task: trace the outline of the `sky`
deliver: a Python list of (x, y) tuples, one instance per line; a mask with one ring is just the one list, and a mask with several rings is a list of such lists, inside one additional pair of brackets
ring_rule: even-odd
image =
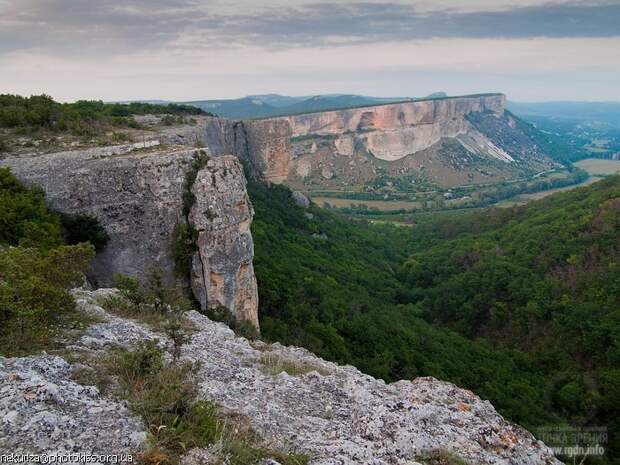
[(84, 99), (120, 100), (158, 99), (179, 101), (238, 97), (255, 94), (312, 95), (330, 93), (346, 93), (388, 97), (421, 96), (441, 91), (456, 95), (484, 92), (504, 92), (513, 101), (587, 100), (592, 101), (620, 101), (620, 0), (391, 0), (385, 1), (317, 0), (0, 0), (0, 93), (35, 94), (45, 93), (63, 102)]

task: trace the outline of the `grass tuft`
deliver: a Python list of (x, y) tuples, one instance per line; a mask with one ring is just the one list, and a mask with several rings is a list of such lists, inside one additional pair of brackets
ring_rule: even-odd
[(450, 451), (443, 449), (434, 449), (436, 450), (427, 451), (419, 455), (416, 459), (424, 465), (470, 465), (465, 460), (456, 455)]
[(261, 355), (260, 361), (263, 366), (261, 371), (271, 376), (276, 376), (281, 373), (285, 372), (292, 376), (300, 376), (313, 371), (316, 371), (323, 375), (327, 375), (330, 373), (321, 367), (308, 362), (290, 359), (283, 357), (279, 354), (268, 351)]
[(126, 400), (133, 411), (142, 417), (149, 434), (149, 445), (140, 457), (144, 463), (155, 465), (178, 464), (181, 455), (194, 448), (205, 448), (209, 450), (214, 464), (245, 465), (259, 464), (266, 459), (273, 459), (284, 465), (305, 465), (309, 461), (306, 456), (281, 452), (264, 446), (262, 440), (252, 429), (246, 417), (240, 415), (226, 414), (213, 402), (196, 400), (195, 386), (191, 382), (194, 366), (187, 364), (181, 364), (175, 361), (165, 362), (163, 350), (157, 346), (157, 341), (144, 341), (133, 351), (119, 351), (114, 353), (104, 365), (107, 376), (114, 375), (118, 380), (115, 393)]

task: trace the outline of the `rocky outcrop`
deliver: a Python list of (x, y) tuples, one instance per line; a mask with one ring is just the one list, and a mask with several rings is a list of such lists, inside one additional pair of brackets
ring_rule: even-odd
[(110, 285), (116, 273), (143, 278), (151, 267), (159, 270), (169, 284), (191, 270), (175, 270), (172, 249), (177, 225), (183, 221), (183, 199), (185, 190), (191, 188), (195, 200), (189, 219), (198, 231), (198, 251), (193, 261), (191, 285), (195, 295), (203, 307), (225, 306), (237, 317), (258, 325), (256, 282), (252, 266), (253, 246), (249, 229), (253, 214), (245, 188), (245, 179), (238, 159), (232, 156), (223, 156), (212, 159), (196, 173), (196, 183), (192, 186), (186, 186), (186, 179), (195, 166), (194, 161), (200, 152), (182, 147), (109, 154), (109, 149), (96, 149), (2, 160), (0, 166), (10, 166), (17, 177), (26, 184), (41, 186), (53, 207), (63, 212), (95, 215), (110, 237), (109, 243), (94, 259), (90, 278), (97, 285)]
[(198, 362), (199, 368), (195, 380), (202, 397), (248, 417), (252, 425), (264, 438), (280, 447), (290, 446), (310, 456), (312, 465), (361, 465), (416, 464), (416, 458), (425, 452), (435, 450), (450, 451), (472, 464), (521, 465), (561, 464), (554, 457), (552, 451), (522, 428), (508, 422), (499, 415), (488, 401), (481, 400), (471, 392), (433, 378), (419, 378), (388, 384), (364, 374), (352, 366), (341, 366), (321, 359), (304, 349), (260, 342), (252, 344), (237, 336), (225, 325), (212, 322), (195, 311), (187, 316), (199, 330), (181, 353), (184, 360)]
[[(419, 457), (429, 451), (448, 451), (471, 464), (520, 465), (560, 465), (549, 448), (525, 430), (504, 420), (487, 401), (483, 401), (471, 392), (432, 378), (420, 378), (388, 384), (364, 374), (350, 366), (342, 366), (320, 359), (304, 349), (250, 341), (237, 337), (225, 324), (213, 322), (193, 310), (185, 315), (196, 329), (189, 343), (181, 347), (180, 360), (196, 367), (192, 380), (200, 398), (213, 401), (230, 413), (244, 419), (269, 445), (306, 454), (311, 465), (419, 465)], [(62, 451), (90, 453), (134, 453), (135, 460), (145, 438), (145, 426), (121, 403), (102, 396), (95, 387), (81, 385), (69, 379), (71, 371), (89, 366), (71, 365), (61, 358), (44, 354), (20, 359), (0, 359), (0, 445), (4, 450), (36, 453)], [(101, 321), (87, 329), (80, 339), (66, 350), (70, 353), (86, 353), (100, 358), (112, 348), (130, 348), (143, 339), (159, 339), (161, 347), (172, 350), (170, 340), (138, 323), (108, 314), (101, 306), (100, 297), (111, 294), (111, 290), (85, 291), (75, 291), (79, 309), (97, 315)], [(198, 465), (213, 452), (207, 449), (192, 449), (180, 460), (187, 465)], [(80, 357), (86, 365), (89, 357)]]
[(266, 120), (256, 120), (243, 122), (245, 133), (247, 138), (248, 150), (248, 154), (251, 164), (261, 173), (263, 178), (269, 182), (281, 183), (287, 179), (289, 167), (289, 155), (291, 151), (291, 147), (290, 142), (292, 133), (290, 124), (286, 120), (280, 119), (270, 119)]
[(250, 226), (254, 213), (247, 194), (242, 168), (235, 157), (227, 156), (209, 159), (204, 169), (198, 172), (191, 190), (195, 200), (189, 215), (189, 221), (198, 233), (197, 250), (192, 259), (191, 283), (194, 294), (200, 303), (203, 309), (221, 306), (228, 308), (238, 319), (248, 321), (258, 327), (258, 296), (252, 261), (254, 253)]
[(95, 386), (83, 386), (71, 380), (71, 365), (59, 356), (42, 355), (15, 359), (0, 359), (0, 449), (4, 453), (27, 454), (64, 454), (79, 453), (102, 456), (112, 454), (127, 457), (137, 451), (147, 437), (141, 420), (131, 414), (122, 402), (103, 398)]
[[(74, 373), (81, 369), (91, 369), (78, 363), (71, 364), (61, 357), (44, 353), (40, 355), (20, 358), (0, 358), (0, 450), (20, 454), (72, 454), (79, 453), (97, 456), (113, 454), (124, 457), (123, 462), (127, 462), (131, 454), (135, 461), (147, 437), (146, 428), (141, 419), (133, 414), (124, 402), (103, 396), (97, 387), (80, 384), (72, 379)], [(75, 291), (78, 310), (98, 318), (101, 322), (91, 326), (68, 352), (78, 357), (85, 353), (98, 356), (103, 359), (111, 348), (131, 349), (139, 340), (154, 339), (155, 334), (135, 322), (111, 316), (93, 302), (98, 299), (110, 295), (110, 290), (101, 289), (93, 292)]]
[[(451, 98), (400, 103), (313, 113), (274, 118), (252, 122), (257, 132), (262, 129), (263, 138), (269, 138), (269, 131), (263, 130), (277, 125), (280, 129), (280, 136), (289, 131), (290, 137), (303, 140), (315, 135), (324, 136), (329, 135), (334, 136), (334, 143), (337, 155), (353, 156), (355, 142), (359, 141), (373, 156), (381, 160), (394, 161), (428, 148), (439, 142), (443, 138), (455, 138), (471, 129), (465, 117), (469, 113), (491, 112), (498, 115), (503, 114), (505, 103), (505, 95), (498, 94), (486, 96)], [(271, 161), (264, 166), (266, 178), (274, 176), (279, 179), (282, 175), (281, 171), (287, 164), (289, 154), (284, 143), (280, 142), (271, 150), (262, 150), (263, 144), (260, 149), (252, 150), (256, 156), (265, 158), (268, 154)]]
[(220, 118), (212, 118), (205, 123), (202, 141), (208, 153), (212, 155), (235, 154), (251, 168), (253, 175), (265, 181), (279, 183), (285, 181), (288, 175), (291, 149), (291, 128), (287, 121), (278, 119), (264, 120), (232, 121)]

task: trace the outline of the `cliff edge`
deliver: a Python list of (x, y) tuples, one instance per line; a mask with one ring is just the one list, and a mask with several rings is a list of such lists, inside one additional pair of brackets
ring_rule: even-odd
[[(95, 216), (109, 235), (110, 241), (94, 260), (89, 278), (97, 286), (110, 286), (116, 273), (142, 278), (152, 269), (158, 270), (167, 283), (180, 282), (191, 287), (202, 308), (227, 307), (235, 317), (251, 322), (258, 327), (258, 293), (252, 264), (253, 244), (249, 228), (254, 214), (245, 187), (246, 182), (241, 165), (235, 156), (222, 156), (208, 160), (199, 150), (179, 147), (113, 154), (108, 147), (0, 160), (0, 166), (9, 166), (18, 179), (28, 185), (38, 185), (43, 189), (52, 207), (62, 212)], [(180, 269), (174, 259), (173, 246), (179, 226), (187, 221), (197, 234), (196, 243), (182, 245), (194, 249), (191, 270)], [(191, 190), (192, 209), (187, 219), (183, 217), (185, 199)], [(191, 272), (190, 283), (185, 277)]]
[(421, 100), (234, 122), (215, 118), (206, 121), (203, 140), (210, 154), (233, 153), (250, 164), (258, 176), (269, 182), (285, 183), (297, 189), (308, 190), (363, 186), (380, 176), (400, 177), (414, 176), (442, 186), (495, 182), (517, 178), (548, 169), (553, 163), (531, 139), (521, 130), (517, 121), (505, 108), (506, 98), (504, 94), (484, 94), (480, 95)]
[[(322, 360), (304, 349), (250, 341), (236, 336), (225, 324), (213, 322), (193, 310), (184, 316), (194, 329), (191, 340), (179, 348), (178, 361), (196, 367), (191, 378), (198, 400), (213, 402), (248, 426), (272, 448), (304, 454), (309, 465), (414, 465), (438, 463), (424, 459), (435, 452), (457, 458), (453, 463), (509, 465), (559, 465), (551, 450), (525, 430), (504, 420), (490, 404), (468, 391), (432, 378), (419, 378), (389, 384), (371, 377), (350, 366), (342, 366)], [(157, 340), (172, 361), (173, 343), (168, 337), (140, 323), (113, 315), (106, 308), (107, 299), (116, 291), (101, 289), (94, 292), (75, 290), (79, 310), (99, 317), (100, 322), (89, 327), (73, 345), (67, 348), (68, 358), (46, 354), (21, 358), (0, 358), (0, 378), (4, 382), (0, 400), (0, 446), (17, 453), (133, 454), (136, 458), (149, 447), (148, 438), (153, 432), (153, 425), (146, 425), (118, 399), (103, 395), (97, 387), (75, 381), (71, 373), (96, 370), (96, 363), (112, 350), (134, 350), (145, 340)], [(196, 447), (182, 451), (181, 463), (192, 465), (207, 463), (226, 463), (226, 451), (216, 442), (206, 447)], [(259, 463), (275, 465), (279, 462), (268, 459)], [(68, 363), (76, 355), (80, 363)]]

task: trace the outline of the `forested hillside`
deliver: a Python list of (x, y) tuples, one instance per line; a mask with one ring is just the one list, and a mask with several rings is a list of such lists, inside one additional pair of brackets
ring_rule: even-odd
[(251, 184), (250, 192), (256, 212), (253, 230), (256, 252), (255, 264), (259, 287), (263, 334), (270, 339), (302, 345), (330, 359), (353, 364), (371, 374), (389, 380), (429, 375), (455, 382), (488, 399), (506, 416), (530, 428), (548, 424), (609, 425), (609, 461), (589, 463), (616, 463), (620, 393), (620, 274), (618, 268), (620, 217), (620, 178), (616, 176), (583, 188), (510, 210), (491, 210), (422, 222), (413, 228), (351, 223), (347, 218), (312, 206), (307, 211), (293, 204), (287, 189)]

